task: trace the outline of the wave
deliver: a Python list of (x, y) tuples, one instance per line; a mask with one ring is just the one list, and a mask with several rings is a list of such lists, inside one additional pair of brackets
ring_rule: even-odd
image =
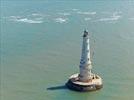
[(84, 15), (95, 15), (97, 13), (95, 12), (83, 12), (79, 11), (76, 13)]
[(114, 15), (122, 14), (122, 11), (117, 11), (113, 12), (113, 16)]
[(128, 18), (129, 20), (133, 20), (134, 22), (134, 17), (132, 18)]
[(60, 15), (67, 16), (72, 14), (65, 12), (63, 13), (57, 13)]
[(84, 18), (85, 21), (91, 20), (91, 18)]
[(80, 9), (73, 8), (75, 9), (71, 9), (74, 11), (78, 11)]
[(21, 18), (23, 19), (18, 19), (15, 21), (19, 22), (32, 23), (43, 23), (43, 21), (39, 20), (33, 20), (25, 18)]
[(115, 21), (120, 19), (122, 17), (119, 15), (115, 15), (114, 13), (114, 15), (110, 17), (104, 18), (99, 19), (98, 21)]
[(31, 23), (31, 24), (34, 23), (43, 23), (43, 22), (42, 18), (37, 18), (33, 19), (23, 18), (20, 16), (11, 16), (10, 15), (9, 20), (18, 22)]
[(13, 19), (17, 19), (23, 17), (21, 16), (10, 16), (5, 18)]
[(42, 16), (42, 14), (37, 13), (33, 13), (30, 15), (35, 16)]
[(117, 11), (111, 12), (103, 11), (99, 13), (102, 13), (100, 14), (111, 15), (117, 15), (122, 14), (122, 11)]
[(32, 14), (28, 16), (37, 17), (47, 17), (51, 15), (46, 14), (36, 13), (32, 13)]
[(59, 23), (63, 23), (67, 22), (68, 18), (56, 18), (55, 21)]

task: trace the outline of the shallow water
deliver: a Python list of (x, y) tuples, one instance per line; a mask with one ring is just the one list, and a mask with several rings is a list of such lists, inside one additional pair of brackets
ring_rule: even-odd
[[(12, 0), (14, 1), (2, 0), (1, 5), (2, 10), (1, 17), (1, 83), (1, 99), (4, 100), (72, 100), (91, 100), (128, 100), (134, 98), (133, 91), (134, 93), (134, 79), (133, 75), (134, 71), (134, 43), (134, 1), (124, 1), (120, 0), (116, 1), (108, 1), (104, 0), (100, 1), (97, 0), (93, 1), (79, 1), (81, 0), (73, 1), (55, 1), (37, 1), (33, 0), (25, 1), (20, 1)], [(94, 52), (92, 59), (93, 65), (93, 71), (103, 77), (104, 87), (99, 91), (92, 92), (82, 93), (71, 91), (64, 87), (64, 83), (65, 84), (69, 76), (79, 71), (79, 63), (81, 50), (82, 38), (82, 33), (85, 28), (89, 30), (90, 34), (91, 50), (92, 54)]]

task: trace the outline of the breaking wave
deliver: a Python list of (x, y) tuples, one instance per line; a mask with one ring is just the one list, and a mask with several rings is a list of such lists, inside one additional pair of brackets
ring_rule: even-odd
[(113, 15), (110, 17), (105, 18), (101, 18), (97, 21), (115, 21), (120, 19), (122, 17), (119, 15)]
[(80, 9), (73, 8), (75, 9), (71, 9), (74, 11), (78, 11)]
[(133, 20), (134, 22), (134, 18), (129, 18), (129, 20)]
[(85, 21), (91, 20), (91, 18), (84, 18)]
[(55, 21), (59, 23), (63, 23), (67, 22), (68, 18), (56, 18)]
[[(52, 20), (53, 21), (59, 23), (67, 23), (69, 19), (67, 17), (72, 14), (74, 13), (70, 12), (59, 12), (55, 15), (54, 16), (52, 15), (47, 15), (47, 14), (32, 12), (34, 13), (28, 14), (30, 15), (20, 16), (11, 16), (7, 17), (8, 20), (18, 22), (26, 23), (37, 24)], [(83, 19), (86, 21), (92, 20), (94, 22), (107, 22), (105, 21), (111, 22), (115, 22), (121, 18), (121, 12), (117, 12), (117, 11), (112, 13), (108, 12), (110, 14), (105, 14), (102, 16), (110, 16), (108, 17), (97, 18), (96, 20), (96, 15), (95, 18), (91, 18), (94, 17), (94, 16), (87, 16), (90, 15), (94, 15), (96, 14), (95, 10), (94, 12), (89, 11), (87, 12), (83, 12), (77, 9), (73, 9), (75, 12), (76, 10), (75, 14), (84, 15), (88, 15)], [(132, 18), (127, 19), (129, 20), (134, 20), (133, 16)]]
[(97, 13), (95, 12), (83, 12), (79, 11), (76, 13), (84, 15), (95, 15)]
[(15, 21), (19, 22), (32, 23), (43, 23), (43, 21), (41, 21), (33, 20), (25, 18), (21, 18), (23, 19), (16, 19)]
[(43, 16), (41, 14), (35, 13), (30, 14), (33, 16)]
[(119, 16), (112, 16), (114, 17), (106, 18), (102, 18), (98, 20), (100, 21), (112, 21), (117, 20), (121, 17)]
[(33, 13), (29, 16), (34, 17), (49, 17), (51, 15), (45, 14), (37, 13)]
[(57, 13), (60, 15), (67, 16), (72, 14), (65, 12), (63, 13)]
[(43, 23), (43, 18), (36, 18), (32, 19), (24, 17), (18, 16), (11, 16), (10, 15), (9, 20), (17, 22), (29, 23), (34, 24), (39, 23)]

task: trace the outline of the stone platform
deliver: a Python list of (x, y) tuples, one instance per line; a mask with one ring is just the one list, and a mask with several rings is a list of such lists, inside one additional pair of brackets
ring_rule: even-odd
[(99, 75), (95, 75), (92, 77), (93, 78), (86, 82), (81, 82), (79, 79), (79, 74), (75, 74), (71, 76), (66, 84), (67, 87), (72, 90), (84, 92), (89, 91), (93, 91), (101, 89), (103, 86), (101, 77)]

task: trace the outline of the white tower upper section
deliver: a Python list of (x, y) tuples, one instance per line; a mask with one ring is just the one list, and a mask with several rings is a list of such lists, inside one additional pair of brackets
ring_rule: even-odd
[(89, 38), (89, 34), (85, 29), (83, 36), (82, 52), (81, 56), (80, 65), (80, 69), (79, 80), (85, 82), (89, 81), (92, 77), (91, 68), (92, 70), (90, 55), (90, 51)]

